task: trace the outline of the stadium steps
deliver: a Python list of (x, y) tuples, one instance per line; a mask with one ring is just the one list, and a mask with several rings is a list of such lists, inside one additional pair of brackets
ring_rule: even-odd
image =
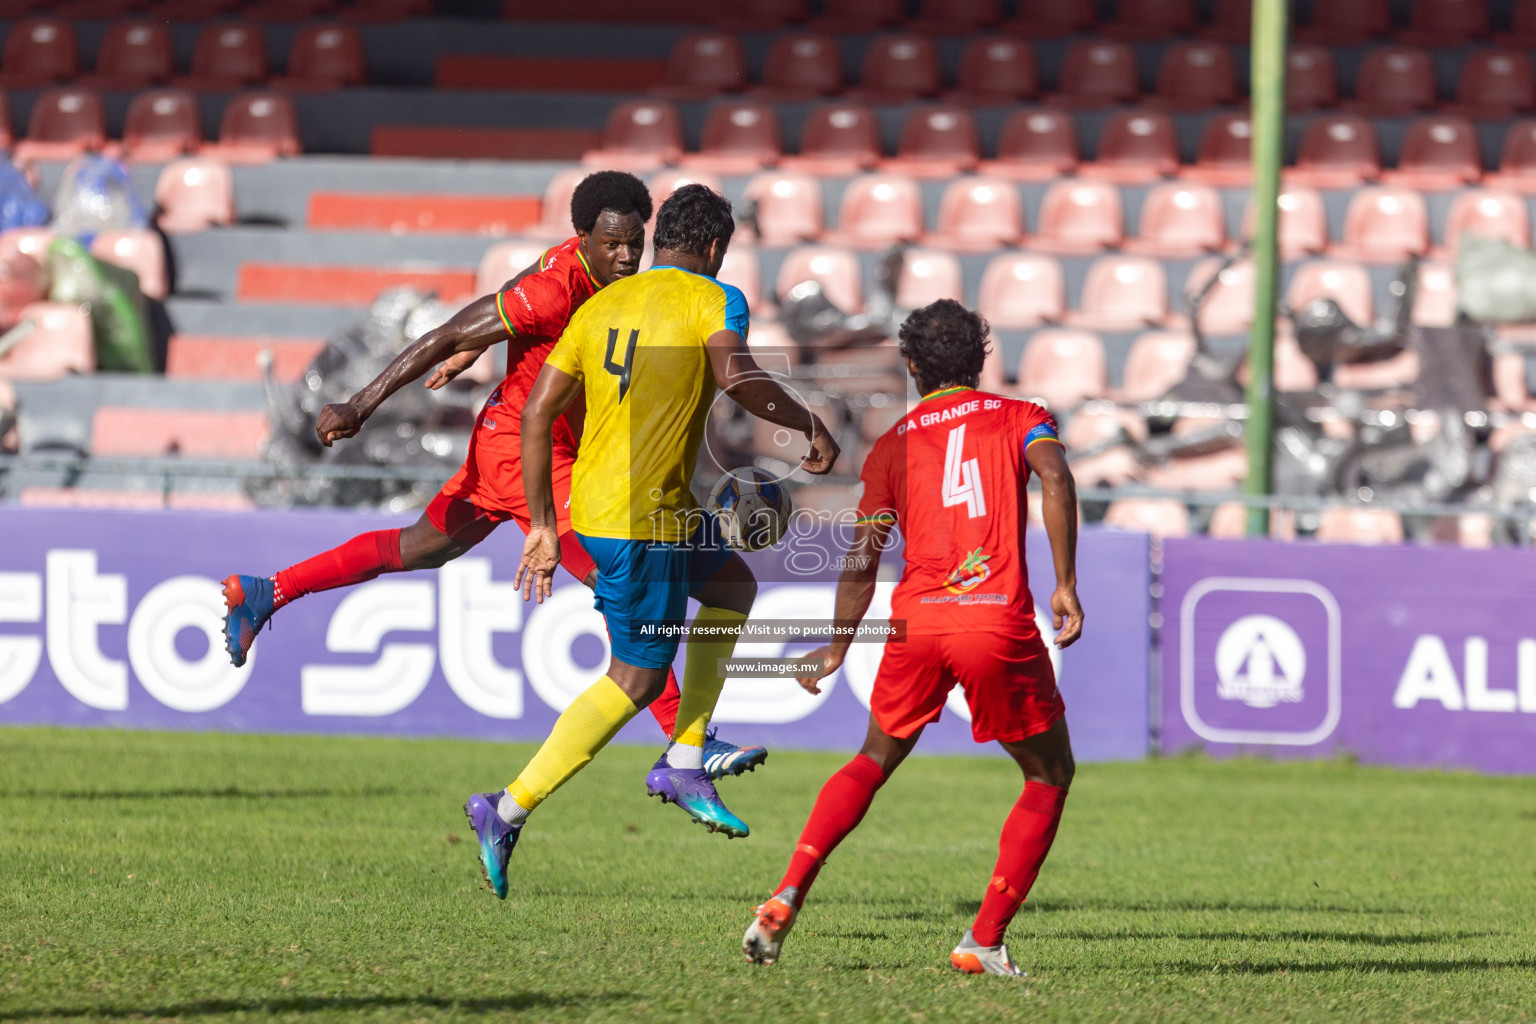
[(169, 339), (165, 376), (188, 381), (216, 380), (257, 382), (263, 379), (263, 360), (270, 358), (273, 378), (282, 383), (291, 383), (300, 379), (307, 367), (325, 346), (324, 340), (275, 337), (214, 336), (177, 334)]

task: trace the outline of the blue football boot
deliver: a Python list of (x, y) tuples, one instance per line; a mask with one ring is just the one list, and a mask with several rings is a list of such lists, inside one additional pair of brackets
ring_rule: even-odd
[(648, 795), (660, 797), (664, 803), (675, 803), (689, 814), (694, 822), (704, 825), (708, 831), (725, 833), (729, 838), (746, 837), (749, 833), (749, 826), (725, 807), (705, 769), (681, 769), (670, 766), (664, 753), (645, 778)]
[(717, 738), (712, 728), (707, 734), (703, 752), (704, 768), (709, 779), (715, 781), (727, 776), (735, 776), (754, 769), (766, 761), (769, 752), (762, 746), (741, 747)]
[(223, 580), (223, 593), (226, 605), (224, 629), (227, 650), (235, 667), (242, 667), (259, 631), (268, 623), (274, 612), (274, 583), (268, 578), (243, 575), (233, 575)]
[(500, 793), (492, 794), (476, 794), (470, 797), (464, 806), (465, 813), (478, 839), (480, 864), (487, 883), (499, 899), (506, 899), (508, 892), (507, 865), (524, 824), (509, 825), (502, 820), (497, 812)]

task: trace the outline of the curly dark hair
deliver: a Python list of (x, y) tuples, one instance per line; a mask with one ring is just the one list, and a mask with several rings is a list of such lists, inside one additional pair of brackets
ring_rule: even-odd
[(950, 386), (976, 387), (990, 346), (988, 340), (990, 328), (985, 319), (953, 299), (940, 299), (911, 313), (899, 328), (899, 352), (913, 364), (915, 380), (920, 391), (925, 394), (937, 389)]
[(586, 177), (576, 186), (571, 199), (571, 219), (573, 227), (580, 233), (591, 233), (602, 210), (612, 210), (619, 214), (636, 213), (643, 222), (650, 220), (653, 209), (652, 199), (646, 186), (639, 178), (626, 172), (608, 170), (596, 172)]
[(703, 184), (691, 183), (678, 188), (662, 203), (655, 226), (655, 247), (657, 251), (668, 250), (699, 257), (707, 256), (711, 241), (718, 240), (728, 244), (734, 231), (735, 224), (730, 201)]

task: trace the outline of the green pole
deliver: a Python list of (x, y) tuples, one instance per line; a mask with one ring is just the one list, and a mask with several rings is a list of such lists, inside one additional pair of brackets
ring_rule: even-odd
[[(1252, 194), (1256, 217), (1252, 244), (1255, 290), (1255, 307), (1248, 359), (1250, 378), (1247, 393), (1249, 415), (1245, 432), (1248, 466), (1245, 494), (1266, 496), (1272, 492), (1274, 334), (1279, 266), (1277, 245), (1279, 174), (1283, 156), (1287, 22), (1286, 0), (1254, 0), (1251, 54)], [(1247, 515), (1247, 533), (1251, 536), (1267, 536), (1269, 528), (1269, 509), (1250, 506)]]

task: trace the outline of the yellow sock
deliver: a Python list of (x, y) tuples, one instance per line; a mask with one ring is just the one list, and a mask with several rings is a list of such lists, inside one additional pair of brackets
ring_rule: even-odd
[(559, 717), (544, 744), (509, 787), (508, 792), (522, 808), (531, 811), (588, 763), (637, 712), (636, 706), (611, 678), (605, 675), (575, 699)]
[(721, 639), (704, 641), (694, 640), (688, 644), (683, 678), (680, 685), (681, 695), (672, 739), (678, 744), (702, 748), (705, 742), (708, 726), (723, 686), (725, 678), (719, 667), (719, 660), (731, 658), (747, 615), (719, 608), (701, 607), (694, 619), (694, 628), (711, 627), (725, 634)]

